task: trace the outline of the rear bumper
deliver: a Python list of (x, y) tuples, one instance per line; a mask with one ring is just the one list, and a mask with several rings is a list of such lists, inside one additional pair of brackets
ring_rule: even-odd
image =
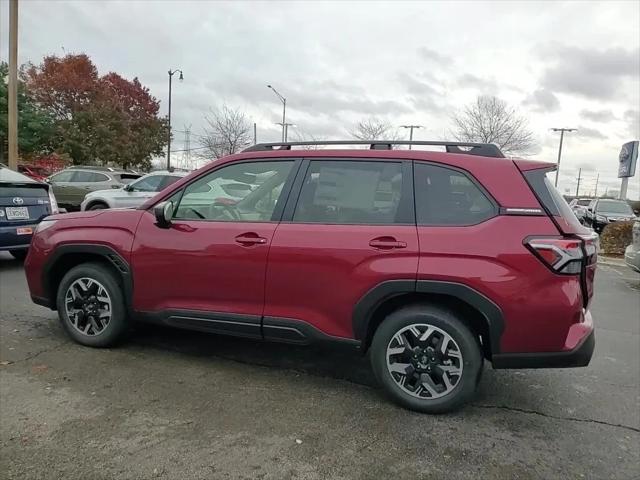
[(587, 310), (584, 322), (572, 325), (565, 341), (566, 350), (558, 352), (520, 353), (512, 353), (494, 354), (492, 358), (493, 368), (498, 369), (518, 369), (541, 368), (570, 368), (587, 366), (591, 360), (595, 346), (595, 336), (591, 314)]
[(17, 228), (31, 228), (34, 232), (38, 224), (20, 225), (14, 226), (12, 225), (0, 227), (0, 251), (5, 250), (9, 250), (28, 249), (33, 235), (34, 234), (17, 235)]

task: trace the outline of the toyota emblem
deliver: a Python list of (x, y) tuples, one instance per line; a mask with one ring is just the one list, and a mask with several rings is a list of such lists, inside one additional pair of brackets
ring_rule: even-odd
[(23, 198), (19, 197), (14, 197), (12, 200), (13, 204), (16, 205), (23, 205), (24, 201)]

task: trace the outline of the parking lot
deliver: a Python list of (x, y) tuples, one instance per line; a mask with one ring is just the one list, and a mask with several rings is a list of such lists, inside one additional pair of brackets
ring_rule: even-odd
[(638, 478), (640, 455), (640, 276), (621, 266), (603, 265), (598, 270), (593, 311), (597, 327), (596, 352), (589, 368), (569, 370), (494, 371), (487, 365), (475, 402), (453, 415), (431, 416), (405, 411), (390, 403), (375, 386), (365, 358), (355, 352), (263, 343), (167, 329), (139, 327), (120, 348), (97, 350), (72, 344), (61, 330), (55, 313), (31, 304), (21, 264), (0, 253), (0, 440), (1, 444), (0, 477), (14, 479), (202, 478), (345, 479), (360, 478), (465, 479)]

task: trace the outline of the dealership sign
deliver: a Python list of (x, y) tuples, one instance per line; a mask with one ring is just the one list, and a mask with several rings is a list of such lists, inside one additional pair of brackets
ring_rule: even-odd
[(623, 145), (619, 155), (619, 163), (618, 178), (634, 177), (635, 173), (638, 155), (639, 141), (632, 141)]

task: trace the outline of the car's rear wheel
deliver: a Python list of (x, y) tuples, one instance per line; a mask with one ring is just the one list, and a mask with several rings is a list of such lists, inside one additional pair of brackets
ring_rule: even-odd
[(9, 253), (17, 260), (23, 261), (26, 257), (28, 252), (28, 249), (15, 249), (13, 250), (9, 250)]
[(97, 203), (93, 203), (88, 209), (89, 210), (96, 210), (107, 209), (109, 208), (108, 205), (102, 202), (95, 202)]
[(375, 333), (371, 346), (371, 362), (376, 377), (385, 390), (395, 402), (408, 409), (429, 413), (443, 413), (460, 407), (473, 396), (483, 364), (483, 359), (477, 338), (466, 325), (450, 310), (430, 305), (414, 305), (394, 311), (385, 319)]
[(84, 345), (95, 347), (107, 347), (116, 343), (123, 336), (127, 325), (126, 310), (122, 290), (113, 272), (108, 268), (102, 265), (94, 263), (86, 263), (74, 267), (65, 275), (60, 283), (57, 294), (57, 307), (60, 320), (67, 333), (77, 342)]

